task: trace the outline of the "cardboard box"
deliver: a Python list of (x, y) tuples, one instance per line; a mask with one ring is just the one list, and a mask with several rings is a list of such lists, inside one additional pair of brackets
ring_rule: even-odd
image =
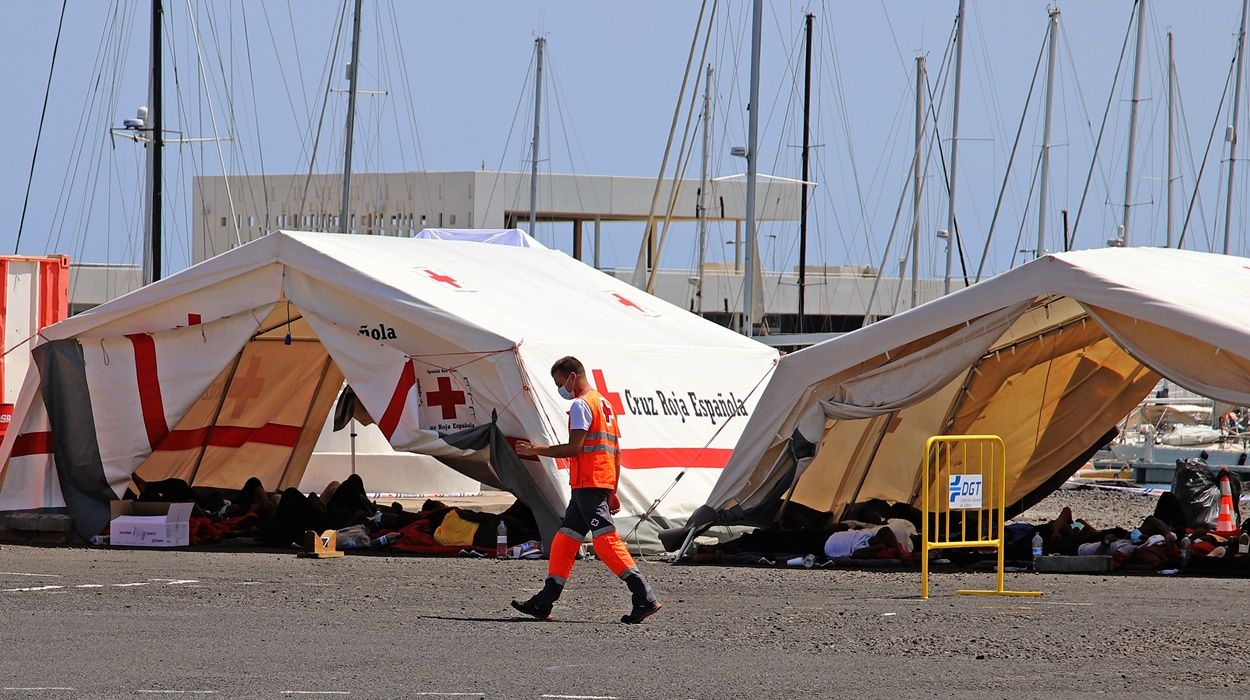
[(189, 545), (189, 520), (194, 503), (169, 503), (126, 501), (113, 501), (110, 505), (110, 546), (156, 547), (177, 547)]

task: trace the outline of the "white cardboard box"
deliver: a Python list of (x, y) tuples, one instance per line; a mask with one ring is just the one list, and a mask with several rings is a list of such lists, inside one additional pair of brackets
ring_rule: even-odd
[(113, 501), (110, 505), (110, 546), (162, 547), (189, 546), (189, 518), (193, 508), (193, 503), (166, 503), (127, 501)]

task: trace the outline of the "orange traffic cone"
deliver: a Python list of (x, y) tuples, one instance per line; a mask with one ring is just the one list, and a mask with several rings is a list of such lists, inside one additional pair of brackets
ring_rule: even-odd
[(1229, 472), (1226, 467), (1221, 469), (1219, 477), (1220, 493), (1220, 502), (1218, 519), (1215, 534), (1225, 537), (1234, 537), (1241, 534), (1233, 518), (1233, 501), (1231, 491)]

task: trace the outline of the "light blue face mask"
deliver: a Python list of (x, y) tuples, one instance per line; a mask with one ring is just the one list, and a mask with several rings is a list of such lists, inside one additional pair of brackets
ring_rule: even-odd
[[(563, 399), (568, 400), (572, 400), (576, 397), (573, 391), (562, 385), (558, 389), (559, 394)], [(569, 376), (571, 377), (576, 376), (571, 374)]]

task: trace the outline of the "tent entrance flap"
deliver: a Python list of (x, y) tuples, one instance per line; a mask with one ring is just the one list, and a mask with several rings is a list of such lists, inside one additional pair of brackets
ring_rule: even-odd
[(267, 488), (280, 490), (298, 485), (319, 434), (344, 378), (321, 342), (293, 305), (284, 301), (275, 306), (256, 332), (189, 408), (134, 473), (145, 482), (178, 477), (196, 487), (238, 488), (255, 475)]

